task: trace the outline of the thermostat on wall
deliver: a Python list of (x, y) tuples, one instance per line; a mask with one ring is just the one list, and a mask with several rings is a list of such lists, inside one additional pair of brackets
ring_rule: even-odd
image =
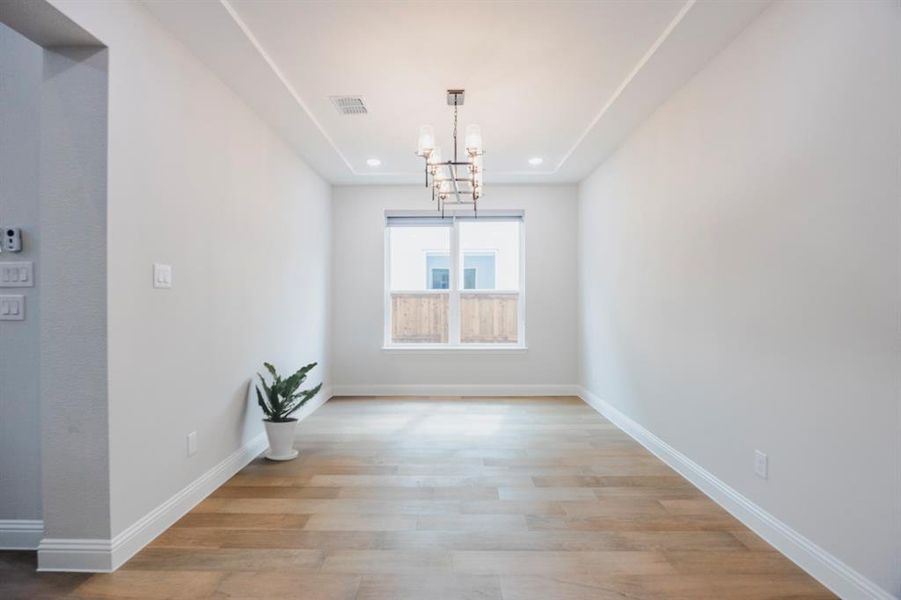
[(20, 252), (22, 249), (22, 242), (21, 229), (17, 227), (2, 227), (2, 251), (7, 252)]

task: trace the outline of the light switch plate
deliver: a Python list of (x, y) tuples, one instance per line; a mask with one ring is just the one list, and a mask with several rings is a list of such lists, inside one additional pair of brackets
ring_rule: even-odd
[(22, 295), (0, 295), (0, 320), (6, 320), (10, 321), (17, 320), (24, 320), (25, 316), (25, 297)]
[(172, 269), (171, 265), (154, 263), (153, 268), (153, 288), (167, 289), (172, 287)]
[(768, 475), (768, 459), (767, 455), (759, 450), (755, 450), (754, 461), (754, 471), (757, 476), (763, 479), (767, 479)]
[(33, 262), (0, 262), (0, 287), (34, 287), (33, 270)]

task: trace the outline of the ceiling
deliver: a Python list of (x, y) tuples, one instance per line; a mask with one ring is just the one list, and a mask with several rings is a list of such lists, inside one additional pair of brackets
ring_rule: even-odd
[[(452, 152), (452, 110), (445, 102), (447, 88), (466, 88), (466, 101), (460, 112), (461, 129), (470, 123), (481, 124), (486, 152), (486, 182), (578, 182), (609, 155), (627, 134), (719, 51), (768, 4), (762, 0), (690, 1), (661, 0), (428, 2), (237, 0), (199, 0), (192, 2), (144, 1), (149, 10), (293, 145), (316, 170), (334, 184), (421, 182), (423, 165), (415, 153), (419, 125), (432, 124), (446, 156)], [(341, 115), (329, 99), (337, 95), (362, 95), (369, 112), (365, 115)], [(377, 168), (366, 164), (371, 157), (382, 161)], [(542, 165), (529, 165), (531, 157), (542, 157)]]

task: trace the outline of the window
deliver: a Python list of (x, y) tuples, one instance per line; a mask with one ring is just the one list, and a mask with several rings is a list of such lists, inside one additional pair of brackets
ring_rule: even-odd
[(430, 289), (440, 289), (444, 290), (449, 289), (449, 269), (445, 268), (440, 268), (438, 269), (432, 269), (431, 274)]
[(524, 315), (522, 295), (522, 213), (480, 213), (479, 217), (441, 217), (408, 213), (396, 214), (388, 213), (386, 220), (386, 285), (385, 346), (416, 347), (516, 347), (524, 345)]
[(477, 268), (464, 268), (464, 289), (476, 289), (477, 273)]

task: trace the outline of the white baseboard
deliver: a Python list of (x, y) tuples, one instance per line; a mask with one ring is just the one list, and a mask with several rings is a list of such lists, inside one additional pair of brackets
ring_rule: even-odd
[(38, 571), (93, 572), (112, 572), (112, 545), (110, 539), (79, 539), (57, 538), (43, 538), (38, 547)]
[[(213, 492), (265, 450), (268, 444), (265, 433), (260, 433), (211, 469), (140, 519), (111, 539), (43, 539), (38, 546), (38, 571), (97, 572), (113, 572)], [(331, 389), (325, 389), (296, 415), (301, 421), (331, 398)]]
[(264, 451), (268, 445), (265, 433), (261, 433), (176, 494), (113, 538), (111, 548), (112, 558), (111, 562), (112, 570), (115, 570), (172, 525)]
[(490, 396), (494, 397), (507, 396), (577, 396), (580, 389), (577, 385), (571, 384), (403, 384), (399, 385), (383, 384), (354, 384), (350, 385), (335, 385), (332, 389), (333, 396)]
[(38, 571), (110, 572), (115, 570), (215, 490), (263, 451), (267, 446), (265, 434), (261, 433), (197, 479), (116, 536), (111, 539), (42, 539), (38, 548)]
[(897, 598), (753, 502), (614, 407), (588, 390), (581, 387), (579, 395), (587, 403), (688, 480), (718, 504), (834, 593), (844, 599), (897, 600)]
[(0, 520), (0, 550), (36, 550), (40, 541), (43, 536), (43, 531), (44, 525), (42, 520)]

